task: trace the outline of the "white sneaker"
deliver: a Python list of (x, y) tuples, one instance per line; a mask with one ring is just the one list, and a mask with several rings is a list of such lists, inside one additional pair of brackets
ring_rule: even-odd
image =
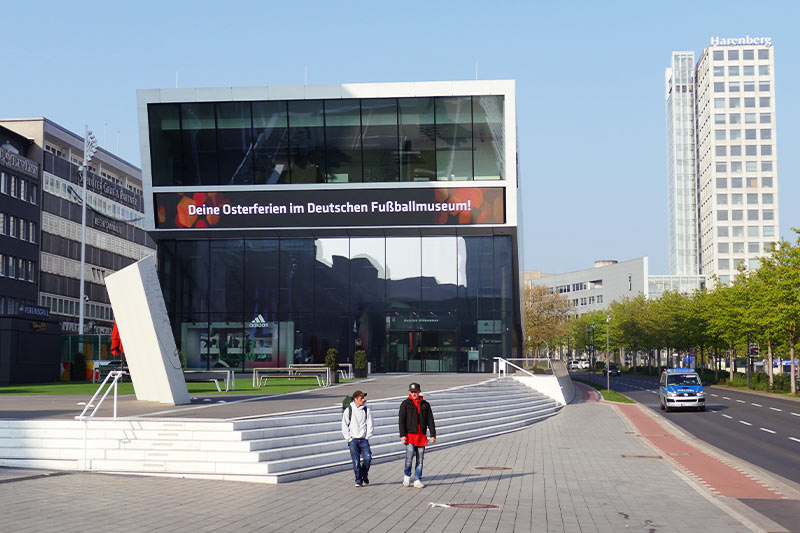
[(417, 479), (416, 481), (415, 479), (413, 486), (416, 488), (423, 488), (426, 486), (420, 481), (422, 480)]
[(410, 480), (410, 476), (404, 476), (403, 482), (403, 486), (406, 487), (410, 486), (411, 481)]

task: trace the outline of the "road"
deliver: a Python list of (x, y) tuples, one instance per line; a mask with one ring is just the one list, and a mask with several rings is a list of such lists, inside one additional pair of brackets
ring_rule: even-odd
[[(673, 411), (666, 413), (660, 410), (658, 394), (658, 381), (655, 377), (623, 376), (611, 378), (611, 388), (652, 409), (693, 435), (710, 444), (746, 461), (800, 484), (800, 402), (778, 397), (758, 395), (712, 386), (705, 387), (706, 397), (706, 412), (684, 411)], [(595, 382), (605, 387), (606, 377), (601, 374), (579, 372), (570, 374), (576, 378)]]

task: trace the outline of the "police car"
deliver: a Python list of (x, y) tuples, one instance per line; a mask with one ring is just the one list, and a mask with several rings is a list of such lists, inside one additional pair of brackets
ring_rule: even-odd
[(694, 408), (699, 411), (705, 411), (705, 396), (700, 378), (693, 369), (667, 369), (662, 372), (660, 383), (659, 394), (660, 406), (662, 410), (669, 411), (674, 408)]

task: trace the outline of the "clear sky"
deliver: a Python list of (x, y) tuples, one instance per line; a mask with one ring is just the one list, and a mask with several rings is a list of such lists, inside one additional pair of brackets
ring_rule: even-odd
[(673, 50), (695, 50), (697, 58), (711, 37), (772, 36), (774, 45), (781, 237), (795, 241), (791, 226), (799, 226), (800, 160), (800, 99), (791, 96), (800, 84), (800, 34), (797, 30), (800, 3), (794, 1), (678, 0), (667, 2), (625, 1), (369, 1), (208, 1), (66, 2), (44, 0), (36, 3), (5, 2), (2, 8), (4, 55), (0, 88), (0, 117), (44, 116), (81, 135), (87, 123), (103, 146), (136, 165), (140, 164), (135, 89), (175, 87), (199, 87), (303, 84), (307, 70), (307, 84), (475, 79), (476, 71), (480, 79), (516, 79), (519, 153), (522, 191), (524, 268), (556, 273), (589, 268), (595, 259), (625, 260), (648, 255), (652, 274), (668, 273), (665, 141), (664, 72)]

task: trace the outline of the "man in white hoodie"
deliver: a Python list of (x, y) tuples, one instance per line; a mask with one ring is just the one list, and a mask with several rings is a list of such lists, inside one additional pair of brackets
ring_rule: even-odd
[(342, 420), (342, 433), (348, 444), (353, 464), (355, 476), (355, 487), (369, 484), (368, 474), (372, 457), (368, 440), (372, 437), (374, 424), (371, 410), (366, 405), (366, 393), (356, 389), (352, 396), (353, 400), (348, 407), (344, 409)]

